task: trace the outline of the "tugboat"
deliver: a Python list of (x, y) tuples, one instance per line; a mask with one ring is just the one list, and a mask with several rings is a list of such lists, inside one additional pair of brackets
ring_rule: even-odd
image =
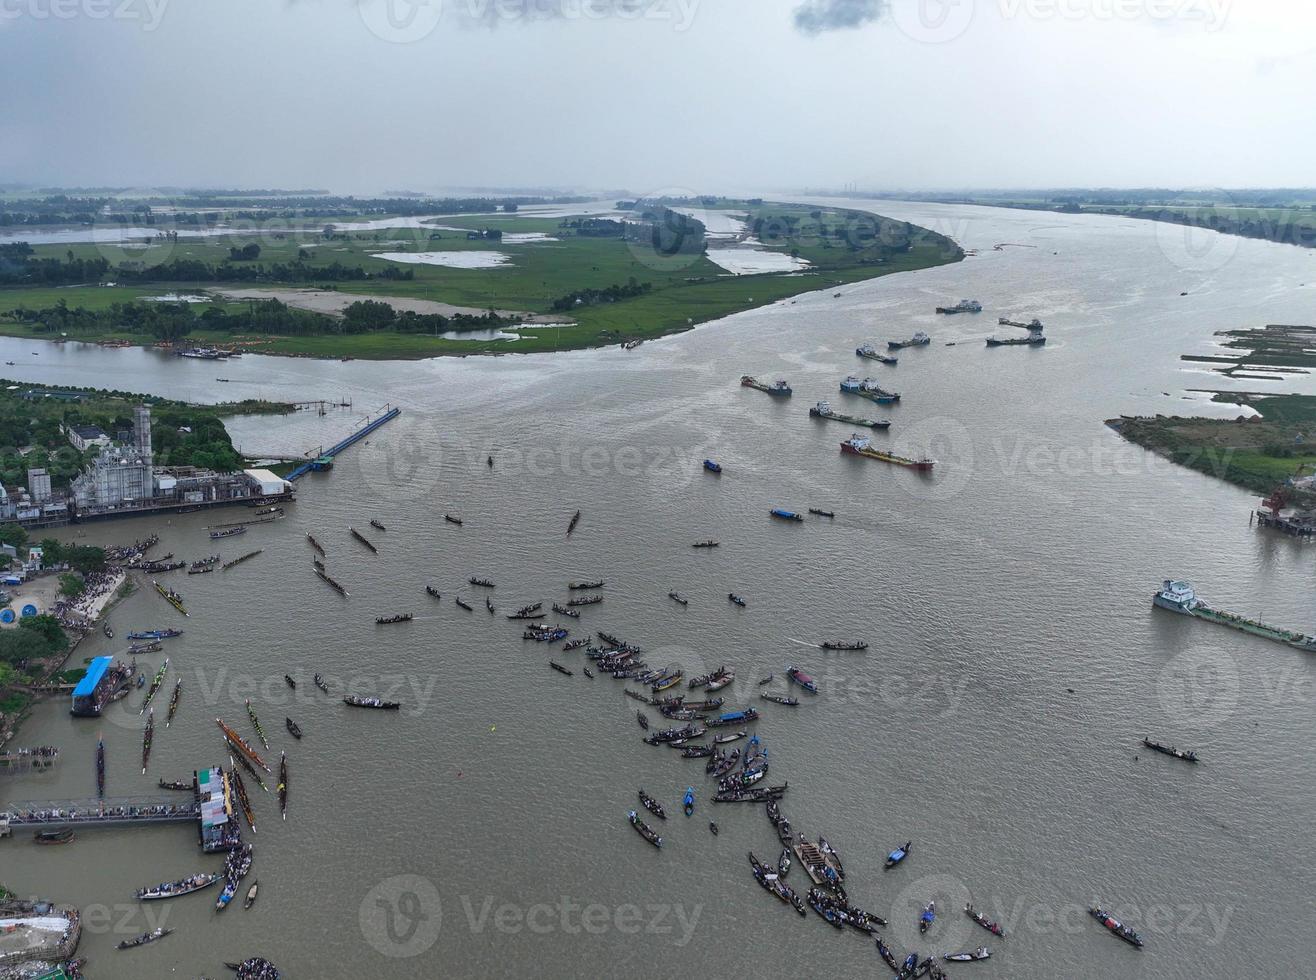
[(926, 346), (930, 344), (930, 338), (927, 333), (920, 331), (914, 334), (909, 340), (903, 341), (888, 341), (887, 345), (889, 349), (897, 350), (909, 347)]
[(770, 385), (762, 382), (752, 376), (746, 375), (740, 379), (741, 385), (765, 392), (776, 397), (792, 397), (792, 389), (786, 380), (778, 380)]
[(702, 464), (704, 469), (715, 474), (720, 474), (722, 471), (722, 466), (711, 459), (705, 459)]
[(936, 307), (935, 312), (939, 314), (951, 315), (963, 313), (979, 313), (983, 310), (981, 303), (975, 300), (963, 299), (953, 306), (940, 306)]
[(920, 471), (931, 471), (935, 465), (935, 461), (926, 458), (917, 460), (907, 458), (896, 454), (873, 448), (869, 439), (855, 432), (850, 439), (843, 441), (840, 445), (842, 454), (856, 455), (902, 466)]
[(900, 397), (898, 393), (885, 391), (870, 378), (860, 379), (854, 375), (850, 375), (840, 382), (841, 393), (858, 395), (880, 404), (893, 404), (899, 401)]

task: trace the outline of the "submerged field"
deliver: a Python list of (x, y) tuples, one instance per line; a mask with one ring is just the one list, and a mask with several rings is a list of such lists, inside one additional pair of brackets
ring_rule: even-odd
[[(187, 261), (225, 269), (226, 281), (182, 281), (174, 277), (123, 285), (108, 272), (102, 283), (0, 289), (0, 333), (23, 336), (51, 336), (49, 322), (21, 322), (15, 310), (46, 310), (62, 303), (69, 308), (105, 312), (115, 304), (180, 293), (207, 293), (211, 302), (189, 305), (196, 318), (186, 334), (188, 342), (244, 346), (272, 353), (378, 358), (565, 350), (654, 338), (805, 292), (960, 260), (964, 253), (948, 239), (922, 229), (856, 212), (748, 202), (720, 202), (718, 206), (747, 221), (758, 236), (751, 246), (808, 262), (806, 270), (734, 276), (702, 254), (666, 255), (620, 238), (582, 236), (568, 218), (513, 214), (445, 216), (419, 227), (355, 229), (344, 223), (330, 236), (322, 226), (132, 244), (36, 245), (35, 258), (65, 261), (108, 259), (114, 268), (175, 269)], [(491, 310), (529, 315), (554, 314), (554, 303), (566, 297), (629, 286), (649, 287), (617, 300), (574, 303), (565, 311), (569, 323), (503, 325), (516, 339), (457, 338), (387, 329), (349, 333), (325, 316), (323, 329), (295, 334), (237, 334), (214, 327), (204, 310), (243, 311), (249, 302), (224, 299), (220, 292), (232, 289), (332, 289), (357, 299), (430, 301), (481, 313)], [(429, 253), (501, 253), (508, 261), (490, 269), (384, 260), (377, 253)], [(271, 280), (266, 270), (277, 265), (314, 270), (334, 264), (361, 270), (371, 277), (322, 281), (311, 270), (304, 278)], [(69, 339), (155, 342), (104, 316)], [(233, 260), (230, 250), (258, 244), (258, 259)], [(504, 236), (468, 239), (468, 233), (497, 229)]]

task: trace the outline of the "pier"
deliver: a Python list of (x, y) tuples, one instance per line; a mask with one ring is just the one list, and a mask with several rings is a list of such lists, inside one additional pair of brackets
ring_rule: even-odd
[(288, 474), (286, 480), (295, 481), (308, 472), (325, 470), (331, 468), (335, 457), (344, 450), (401, 414), (400, 409), (385, 406), (386, 410), (378, 418), (367, 422), (353, 433), (327, 450), (320, 452), (315, 459), (301, 464)]
[(1253, 514), (1259, 526), (1278, 530), (1289, 536), (1310, 540), (1316, 535), (1316, 517), (1309, 513), (1295, 514), (1289, 517), (1285, 517), (1262, 510), (1258, 510)]
[(201, 810), (197, 801), (169, 797), (119, 798), (16, 802), (0, 813), (0, 837), (15, 830), (26, 829), (41, 830), (56, 827), (84, 828), (137, 826), (171, 823), (195, 822), (200, 818)]
[(25, 773), (35, 771), (46, 771), (53, 768), (59, 757), (59, 750), (52, 747), (39, 747), (37, 748), (17, 748), (0, 752), (0, 773)]

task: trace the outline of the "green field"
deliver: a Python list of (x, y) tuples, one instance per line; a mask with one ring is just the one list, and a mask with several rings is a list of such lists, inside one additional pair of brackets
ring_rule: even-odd
[[(520, 333), (519, 341), (450, 339), (400, 332), (244, 337), (197, 328), (188, 337), (195, 344), (243, 344), (265, 352), (323, 357), (410, 358), (460, 354), (538, 352), (602, 346), (634, 339), (650, 339), (805, 292), (960, 260), (962, 251), (945, 237), (866, 214), (800, 206), (726, 202), (720, 205), (772, 222), (765, 246), (796, 254), (813, 264), (805, 274), (730, 275), (703, 255), (663, 256), (615, 238), (580, 237), (559, 219), (505, 214), (438, 218), (434, 224), (453, 228), (350, 230), (326, 239), (320, 225), (297, 231), (191, 239), (133, 249), (88, 244), (37, 246), (36, 258), (107, 258), (116, 266), (124, 260), (157, 269), (162, 263), (185, 259), (219, 265), (227, 261), (231, 245), (260, 244), (260, 258), (249, 266), (307, 261), (319, 267), (335, 261), (376, 274), (388, 268), (412, 270), (415, 279), (288, 283), (260, 281), (115, 285), (0, 289), (0, 334), (47, 337), (39, 327), (4, 316), (18, 308), (46, 309), (62, 301), (69, 307), (96, 310), (164, 293), (256, 288), (328, 287), (358, 297), (422, 299), (481, 310), (495, 309), (547, 315), (556, 299), (581, 291), (635, 282), (651, 284), (650, 292), (632, 298), (576, 308), (570, 325), (553, 327), (531, 324), (512, 328)], [(372, 253), (432, 251), (501, 251), (511, 261), (498, 269), (467, 269), (389, 262)], [(498, 228), (509, 234), (539, 232), (559, 240), (526, 244), (467, 240), (465, 231)], [(152, 338), (108, 328), (69, 338), (153, 343)], [(877, 240), (836, 238), (842, 227), (871, 229)], [(881, 246), (912, 235), (908, 251)], [(245, 303), (229, 301), (226, 309), (242, 308)]]

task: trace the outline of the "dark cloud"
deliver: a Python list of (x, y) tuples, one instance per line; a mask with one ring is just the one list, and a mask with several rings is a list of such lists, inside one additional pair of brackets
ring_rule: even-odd
[(804, 33), (815, 34), (838, 29), (854, 29), (877, 20), (889, 10), (889, 0), (808, 0), (794, 11), (795, 26)]
[(663, 5), (652, 0), (449, 0), (448, 9), (454, 10), (460, 19), (466, 22), (495, 27), (502, 23), (529, 23), (548, 20), (595, 20), (616, 15), (633, 16)]

